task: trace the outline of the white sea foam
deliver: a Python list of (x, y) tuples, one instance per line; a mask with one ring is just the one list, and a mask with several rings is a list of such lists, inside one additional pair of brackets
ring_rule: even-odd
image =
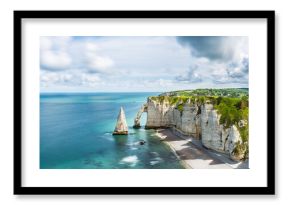
[(156, 157), (155, 160), (162, 161), (163, 161), (163, 159), (159, 157)]
[(130, 146), (135, 146), (140, 144), (140, 142), (135, 142), (133, 143), (128, 143), (125, 145)]
[(158, 156), (160, 155), (156, 152), (150, 152), (151, 154), (157, 157)]
[(129, 149), (133, 150), (137, 150), (139, 148), (135, 147), (133, 147)]
[(128, 165), (132, 167), (135, 166), (138, 162), (139, 161), (137, 156), (135, 155), (131, 156), (128, 156), (123, 158), (119, 163), (122, 164), (130, 164)]
[(159, 157), (156, 157), (152, 160), (156, 161), (161, 162), (163, 161), (163, 159)]
[(157, 161), (150, 161), (150, 165), (152, 165), (152, 166), (161, 162)]

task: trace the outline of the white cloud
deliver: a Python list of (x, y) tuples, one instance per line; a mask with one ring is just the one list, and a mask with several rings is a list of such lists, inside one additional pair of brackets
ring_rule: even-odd
[(103, 54), (104, 52), (104, 47), (103, 49), (101, 43), (94, 39), (86, 39), (86, 40), (73, 43), (76, 45), (73, 45), (73, 49), (78, 51), (79, 52), (75, 54), (80, 60), (80, 67), (90, 73), (109, 73), (114, 65), (114, 62), (112, 58), (108, 56)]
[(46, 87), (54, 85), (67, 84), (72, 84), (73, 80), (74, 82), (73, 76), (72, 74), (56, 72), (57, 73), (51, 72), (41, 72), (40, 78), (40, 82), (41, 86)]
[(41, 37), (40, 40), (40, 60), (41, 68), (46, 70), (50, 70), (57, 71), (70, 68), (72, 61), (72, 59), (68, 51), (68, 46), (71, 40), (71, 37)]
[(199, 83), (202, 81), (206, 81), (210, 83), (217, 84), (230, 84), (228, 85), (236, 84), (244, 86), (247, 86), (248, 82), (248, 37), (224, 37), (212, 36), (214, 37), (206, 36), (195, 36), (187, 37), (178, 37), (178, 42), (182, 45), (190, 49), (194, 62), (188, 67), (192, 67), (188, 71), (184, 71), (180, 73), (176, 76), (176, 80), (180, 82), (187, 82), (193, 84)]
[[(199, 56), (193, 56), (194, 51), (188, 46), (184, 46), (176, 41), (175, 37), (161, 37), (41, 37), (40, 42), (41, 86), (50, 88), (50, 90), (67, 87), (71, 90), (87, 90), (85, 89), (100, 91), (136, 91), (140, 90), (145, 91), (153, 91), (185, 89), (202, 87), (223, 86), (231, 85), (231, 83), (242, 84), (247, 84), (248, 64), (242, 61), (247, 58), (247, 43), (241, 38), (239, 42), (235, 37), (228, 38), (227, 42), (216, 44), (212, 43), (217, 49), (210, 53), (207, 49), (200, 50)], [(221, 51), (221, 55), (216, 53)], [(223, 47), (218, 49), (217, 46)]]
[(68, 36), (44, 36), (40, 37), (40, 49), (46, 50), (50, 49), (59, 50), (66, 50), (68, 45), (71, 43), (72, 39), (72, 37)]
[(197, 83), (202, 81), (203, 80), (201, 75), (197, 72), (198, 68), (196, 64), (194, 67), (190, 67), (188, 70), (188, 71), (181, 75), (176, 76), (175, 80), (180, 81), (188, 83)]
[(96, 75), (91, 75), (83, 74), (81, 77), (82, 81), (84, 84), (89, 83), (96, 83), (101, 82), (101, 79), (98, 75), (94, 74)]
[(86, 62), (87, 68), (89, 72), (97, 72), (95, 73), (101, 72), (99, 73), (105, 72), (103, 73), (109, 72), (109, 68), (111, 68), (114, 64), (114, 62), (108, 57), (103, 57), (95, 55), (91, 53), (88, 53), (86, 57)]
[(61, 51), (56, 51), (46, 50), (41, 52), (40, 61), (42, 68), (49, 70), (56, 70), (54, 71), (60, 70), (67, 69), (71, 66), (72, 60), (70, 56), (65, 52)]
[(100, 44), (95, 40), (90, 39), (83, 41), (77, 41), (70, 37), (41, 37), (40, 42), (40, 57), (41, 69), (46, 70), (54, 71), (58, 71), (67, 69), (71, 69), (80, 70), (80, 72), (101, 73), (108, 73), (114, 64), (114, 61), (108, 56), (102, 55), (102, 50), (98, 44)]

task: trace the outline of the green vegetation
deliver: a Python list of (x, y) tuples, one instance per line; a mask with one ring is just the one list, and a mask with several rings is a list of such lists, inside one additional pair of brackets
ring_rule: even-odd
[(189, 100), (187, 99), (192, 99), (192, 97), (190, 96), (150, 96), (149, 98), (154, 101), (160, 103), (168, 102), (170, 105), (174, 105), (182, 103), (182, 104), (187, 102)]
[(220, 123), (225, 125), (225, 127), (228, 127), (234, 124), (236, 124), (241, 120), (247, 120), (248, 118), (248, 97), (245, 96), (241, 98), (234, 98), (220, 97), (214, 105), (214, 108), (218, 110), (219, 114), (221, 114)]
[(247, 159), (248, 157), (248, 144), (243, 142), (244, 143), (237, 143), (235, 149), (233, 150), (233, 154), (237, 156), (244, 155), (244, 159)]
[(168, 97), (168, 102), (169, 100), (170, 105), (176, 105), (178, 103), (179, 99), (179, 97)]
[[(229, 88), (227, 89), (202, 89), (190, 90), (176, 91), (164, 93), (158, 96), (148, 97), (152, 100), (156, 102), (161, 103), (167, 102), (169, 105), (173, 106), (181, 112), (183, 111), (184, 105), (186, 103), (190, 100), (190, 103), (199, 106), (203, 104), (208, 103), (213, 104), (214, 107), (221, 116), (220, 119), (220, 124), (223, 124), (225, 128), (229, 128), (230, 126), (235, 125), (238, 129), (242, 139), (242, 144), (237, 144), (235, 149), (234, 154), (238, 155), (242, 153), (246, 153), (245, 155), (246, 159), (248, 155), (248, 135), (249, 131), (248, 124), (249, 105), (248, 96), (248, 88)], [(200, 108), (199, 111), (200, 114)]]
[(179, 104), (177, 107), (177, 108), (181, 113), (183, 110), (183, 104)]
[[(236, 155), (240, 155), (241, 153), (245, 153), (244, 159), (248, 157), (248, 132), (249, 134), (248, 115), (249, 111), (248, 104), (248, 97), (246, 96), (241, 97), (243, 98), (221, 98), (218, 103), (214, 105), (214, 108), (217, 109), (218, 113), (221, 114), (220, 120), (220, 124), (224, 124), (225, 127), (228, 128), (232, 125), (236, 125), (239, 131), (240, 135), (242, 139), (242, 143), (238, 143), (235, 148), (233, 152)], [(242, 125), (238, 123), (240, 123), (245, 123)]]
[(227, 88), (223, 89), (202, 89), (190, 90), (186, 90), (167, 92), (160, 95), (162, 96), (211, 96), (230, 97), (239, 97), (248, 96), (248, 88)]

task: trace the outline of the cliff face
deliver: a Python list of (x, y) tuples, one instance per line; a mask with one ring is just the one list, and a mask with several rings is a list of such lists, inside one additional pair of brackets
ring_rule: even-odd
[(232, 124), (229, 128), (225, 128), (225, 126), (219, 123), (220, 119), (220, 115), (214, 109), (212, 104), (202, 104), (201, 107), (201, 119), (200, 123), (202, 136), (201, 139), (203, 145), (208, 148), (221, 152), (229, 154), (232, 159), (238, 160), (244, 157), (234, 153), (237, 144), (242, 143), (242, 140), (239, 132), (236, 126)]
[[(244, 157), (244, 153), (238, 152), (235, 151), (237, 145), (243, 143), (237, 127), (233, 124), (227, 128), (222, 124), (220, 124), (220, 116), (214, 108), (212, 104), (208, 103), (198, 104), (194, 102), (179, 103), (172, 105), (167, 101), (157, 101), (148, 97), (147, 104), (143, 105), (146, 107), (147, 117), (146, 128), (173, 127), (183, 134), (188, 135), (200, 140), (205, 147), (227, 154), (234, 160), (239, 160)], [(140, 108), (144, 111), (144, 107)]]
[(185, 134), (194, 136), (195, 138), (198, 133), (198, 130), (200, 130), (199, 116), (197, 115), (198, 111), (198, 106), (194, 105), (190, 105), (190, 103), (184, 105), (183, 111), (178, 110), (175, 106), (170, 105), (169, 102), (165, 101), (161, 103), (154, 101), (149, 98), (147, 104), (147, 117), (146, 128), (172, 127), (176, 128)]
[(166, 127), (170, 127), (173, 122), (174, 116), (173, 109), (168, 102), (159, 103), (148, 98), (147, 103), (147, 117), (146, 128), (151, 128)]

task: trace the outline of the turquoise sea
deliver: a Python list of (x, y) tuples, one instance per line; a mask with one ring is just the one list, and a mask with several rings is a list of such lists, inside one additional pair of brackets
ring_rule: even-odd
[[(40, 96), (40, 168), (43, 169), (143, 169), (181, 169), (183, 168), (175, 155), (171, 152), (170, 148), (159, 140), (155, 135), (155, 130), (145, 130), (144, 126), (146, 122), (146, 113), (143, 114), (141, 122), (142, 128), (137, 130), (132, 128), (135, 116), (142, 104), (145, 103), (148, 96), (157, 95), (160, 93), (56, 93), (42, 93)], [(113, 136), (112, 132), (114, 129), (119, 110), (122, 105), (124, 108), (129, 129), (129, 136)], [(146, 140), (145, 146), (139, 144), (139, 140)]]

